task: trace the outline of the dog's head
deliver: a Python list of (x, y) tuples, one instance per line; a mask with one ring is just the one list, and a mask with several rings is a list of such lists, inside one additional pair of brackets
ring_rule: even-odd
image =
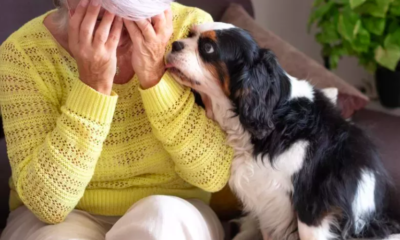
[(209, 97), (212, 102), (222, 98), (229, 98), (243, 126), (254, 136), (258, 138), (264, 138), (274, 127), (272, 114), (277, 105), (284, 101), (290, 90), (290, 84), (286, 74), (279, 65), (274, 55), (271, 51), (259, 47), (249, 33), (232, 25), (221, 23), (209, 23), (193, 27), (187, 39), (174, 42), (171, 53), (167, 57), (167, 66), (180, 82)]

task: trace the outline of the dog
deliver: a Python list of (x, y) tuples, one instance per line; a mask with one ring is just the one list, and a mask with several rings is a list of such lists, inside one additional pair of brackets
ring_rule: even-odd
[(166, 66), (180, 83), (191, 88), (200, 94), (205, 104), (207, 116), (215, 120), (227, 134), (227, 143), (236, 151), (231, 168), (230, 187), (242, 202), (247, 215), (242, 221), (241, 232), (236, 236), (236, 240), (255, 239), (261, 230), (264, 239), (277, 240), (289, 239), (318, 240), (360, 238), (384, 239), (395, 233), (400, 233), (399, 214), (391, 209), (389, 202), (392, 186), (390, 179), (380, 160), (378, 151), (365, 133), (351, 122), (342, 118), (332, 99), (306, 81), (294, 78), (284, 71), (271, 50), (260, 48), (248, 32), (229, 24), (221, 23), (207, 23), (193, 27), (187, 38), (174, 42), (171, 51), (166, 58)]

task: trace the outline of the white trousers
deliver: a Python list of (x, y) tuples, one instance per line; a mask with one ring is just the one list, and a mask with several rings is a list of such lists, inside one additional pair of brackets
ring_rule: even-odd
[(75, 210), (69, 214), (66, 220), (62, 223), (55, 225), (47, 225), (39, 220), (24, 206), (17, 209), (10, 214), (7, 225), (0, 239), (3, 240), (223, 240), (224, 236), (222, 226), (217, 217), (210, 207), (198, 200), (184, 200), (180, 198), (168, 196), (150, 196), (138, 202), (131, 207), (123, 217), (110, 217), (94, 216), (86, 212)]

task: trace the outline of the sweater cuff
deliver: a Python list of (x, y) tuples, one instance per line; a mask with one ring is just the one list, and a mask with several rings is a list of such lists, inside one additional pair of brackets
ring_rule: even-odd
[(65, 105), (66, 107), (77, 114), (89, 119), (95, 121), (99, 123), (110, 124), (112, 121), (118, 98), (117, 94), (113, 91), (110, 96), (105, 95), (96, 91), (81, 81), (77, 81), (74, 85)]
[(153, 87), (145, 90), (139, 88), (142, 98), (145, 109), (154, 113), (158, 113), (163, 112), (172, 108), (178, 102), (183, 98), (186, 93), (185, 88), (178, 83), (172, 76), (168, 71), (163, 76), (159, 83)]

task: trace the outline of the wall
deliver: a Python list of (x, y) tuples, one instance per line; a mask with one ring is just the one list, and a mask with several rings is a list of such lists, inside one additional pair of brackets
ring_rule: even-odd
[[(320, 53), (321, 47), (314, 39), (313, 34), (308, 34), (307, 29), (308, 18), (310, 14), (312, 4), (315, 0), (252, 0), (254, 5), (256, 18), (257, 22), (281, 37), (309, 56), (321, 63), (323, 63)], [(339, 68), (335, 72), (346, 81), (356, 86), (360, 86), (363, 85), (363, 79), (370, 81), (374, 78), (365, 71), (362, 67), (358, 66), (357, 59), (347, 58), (343, 58), (339, 64)]]

